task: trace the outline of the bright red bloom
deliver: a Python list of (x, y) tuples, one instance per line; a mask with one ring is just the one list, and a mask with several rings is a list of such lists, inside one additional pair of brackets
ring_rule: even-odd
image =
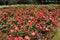
[(28, 23), (27, 26), (29, 26), (29, 27), (33, 25), (30, 23)]
[(13, 36), (10, 36), (10, 40), (13, 40)]
[(15, 39), (14, 37), (14, 40), (18, 40), (17, 36)]
[(43, 18), (47, 17), (46, 16), (45, 13), (41, 12), (38, 12), (38, 15)]

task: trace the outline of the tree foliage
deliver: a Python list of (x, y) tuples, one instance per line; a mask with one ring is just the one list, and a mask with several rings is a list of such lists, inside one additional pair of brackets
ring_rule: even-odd
[[(7, 5), (7, 4), (48, 4), (48, 3), (59, 3), (60, 2), (60, 0), (49, 0), (49, 1), (47, 0), (47, 3), (46, 0), (0, 0), (0, 5), (5, 4)], [(44, 3), (43, 1), (45, 1)], [(54, 1), (54, 2), (51, 1)], [(50, 2), (49, 2), (50, 1)], [(57, 2), (58, 1), (58, 2)]]

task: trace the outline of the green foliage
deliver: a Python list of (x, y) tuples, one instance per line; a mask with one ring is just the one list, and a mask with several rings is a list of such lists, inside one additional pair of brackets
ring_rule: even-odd
[(17, 0), (8, 0), (10, 1), (6, 0), (8, 1), (8, 4), (15, 4), (19, 1)]
[[(0, 5), (4, 4), (6, 5), (7, 4), (43, 4), (48, 3), (46, 4), (51, 3), (55, 4), (59, 3), (60, 0), (56, 1), (58, 0), (47, 0), (47, 3), (46, 0), (0, 0)], [(43, 3), (43, 1), (44, 1), (44, 2)], [(2, 4), (1, 3), (2, 1)]]

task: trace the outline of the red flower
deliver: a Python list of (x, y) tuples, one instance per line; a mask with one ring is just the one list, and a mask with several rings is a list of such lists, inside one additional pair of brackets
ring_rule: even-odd
[(50, 20), (54, 20), (54, 18), (52, 14), (47, 15), (50, 17)]
[(26, 40), (30, 40), (30, 37), (29, 36), (25, 36), (25, 38)]
[(38, 31), (35, 31), (35, 35), (38, 36), (39, 36), (39, 35)]
[(43, 18), (45, 18), (46, 17), (45, 13), (41, 12), (37, 12), (39, 13), (37, 14)]
[(33, 25), (30, 23), (27, 24), (29, 27)]
[(13, 36), (10, 36), (10, 40), (13, 40)]
[(33, 22), (35, 22), (35, 23), (39, 21), (36, 19), (34, 19)]
[(18, 19), (19, 24), (21, 21), (22, 23), (22, 19)]
[(18, 40), (17, 36), (15, 39), (14, 37), (14, 40)]
[(18, 39), (19, 40), (23, 40), (23, 38), (19, 36)]

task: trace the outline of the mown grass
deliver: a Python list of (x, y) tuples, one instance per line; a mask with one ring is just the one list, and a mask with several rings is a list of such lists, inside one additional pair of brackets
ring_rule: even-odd
[[(57, 28), (56, 32), (52, 40), (60, 40), (60, 20), (58, 21), (57, 27), (59, 27)], [(60, 18), (59, 18), (60, 19)]]

